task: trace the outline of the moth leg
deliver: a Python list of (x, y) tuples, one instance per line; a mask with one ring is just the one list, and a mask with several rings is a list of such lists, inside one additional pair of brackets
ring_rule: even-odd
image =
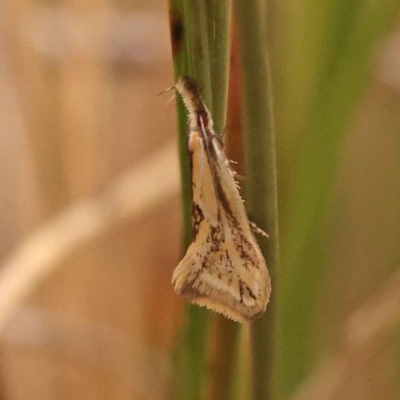
[(235, 171), (231, 171), (233, 172), (233, 177), (234, 175), (235, 180), (239, 181), (243, 181), (241, 182), (245, 181), (245, 176), (240, 174)]
[(219, 136), (220, 136), (221, 140), (224, 140), (226, 132), (226, 125), (222, 130)]
[(231, 175), (234, 179), (235, 184), (238, 189), (240, 189), (240, 187), (239, 182), (245, 180), (245, 178), (244, 176), (239, 174), (234, 170), (232, 169), (230, 165), (230, 161), (226, 160), (226, 165)]
[(249, 221), (249, 223), (251, 230), (255, 233), (265, 237), (269, 238), (269, 235), (256, 225), (257, 224), (252, 221)]

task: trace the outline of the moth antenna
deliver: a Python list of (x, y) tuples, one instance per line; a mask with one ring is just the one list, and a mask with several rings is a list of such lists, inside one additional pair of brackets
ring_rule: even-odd
[(175, 86), (170, 86), (172, 87), (169, 87), (156, 95), (158, 96), (156, 97), (160, 96), (169, 91), (175, 89)]
[(174, 93), (166, 103), (166, 106), (168, 106), (171, 102), (173, 100), (177, 97), (176, 96)]
[[(171, 87), (170, 87), (166, 89), (158, 94), (157, 93), (157, 97), (160, 96), (169, 91), (175, 89), (175, 87), (173, 86)], [(173, 94), (170, 99), (166, 102), (165, 106), (168, 106), (172, 100), (176, 98), (176, 96), (177, 95)]]

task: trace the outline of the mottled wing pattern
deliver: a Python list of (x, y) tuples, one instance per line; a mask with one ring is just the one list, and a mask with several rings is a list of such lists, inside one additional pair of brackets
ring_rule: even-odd
[[(190, 132), (188, 146), (192, 167), (192, 189), (193, 203), (192, 210), (193, 240), (185, 256), (174, 271), (173, 282), (178, 293), (187, 297), (193, 302), (223, 314), (227, 317), (240, 322), (253, 319), (265, 312), (271, 289), (270, 280), (264, 259), (252, 233), (242, 200), (224, 151), (212, 129), (211, 117), (207, 114), (206, 119), (198, 118), (194, 121), (190, 117), (192, 110), (185, 101), (189, 111)], [(201, 102), (201, 112), (209, 112)], [(197, 102), (202, 101), (196, 97)]]

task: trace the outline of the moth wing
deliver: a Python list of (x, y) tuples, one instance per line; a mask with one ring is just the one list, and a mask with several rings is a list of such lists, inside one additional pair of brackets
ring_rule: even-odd
[[(270, 280), (264, 259), (251, 231), (246, 212), (226, 156), (212, 129), (212, 120), (208, 112), (208, 129), (204, 119), (208, 111), (196, 92), (185, 86), (184, 81), (175, 86), (181, 94), (188, 109), (190, 132), (188, 142), (188, 148), (191, 159), (193, 215), (193, 242), (189, 247), (185, 256), (174, 271), (172, 280), (177, 293), (187, 297), (193, 302), (222, 314), (238, 322), (251, 320), (261, 315), (266, 309), (271, 289)], [(198, 120), (202, 121), (202, 127), (198, 127)]]
[(173, 276), (173, 282), (176, 292), (186, 297), (196, 304), (220, 313), (233, 320), (240, 322), (249, 321), (259, 316), (265, 311), (270, 292), (270, 281), (264, 260), (256, 244), (243, 238), (239, 247), (235, 246), (231, 240), (222, 240), (226, 232), (218, 232), (218, 226), (214, 226), (205, 219), (201, 224), (198, 231), (196, 240), (190, 245), (186, 254), (175, 270)]

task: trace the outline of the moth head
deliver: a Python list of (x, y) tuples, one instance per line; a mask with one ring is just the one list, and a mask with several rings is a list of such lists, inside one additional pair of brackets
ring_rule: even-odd
[(183, 75), (178, 80), (175, 86), (175, 88), (181, 96), (189, 115), (189, 124), (191, 129), (206, 128), (211, 128), (213, 124), (212, 119), (210, 113), (205, 104), (201, 96), (199, 86), (195, 80), (187, 76)]
[(175, 86), (175, 87), (183, 96), (183, 92), (188, 93), (192, 96), (196, 98), (200, 98), (201, 96), (199, 86), (196, 81), (192, 78), (186, 75), (182, 75), (178, 80)]

